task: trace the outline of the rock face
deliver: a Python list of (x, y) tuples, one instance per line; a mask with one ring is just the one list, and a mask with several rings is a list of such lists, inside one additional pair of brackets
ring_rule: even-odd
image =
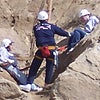
[(79, 72), (70, 70), (68, 71), (69, 70), (65, 71), (62, 75), (58, 76), (60, 77), (60, 81), (57, 81), (56, 86), (57, 84), (58, 89), (57, 87), (57, 93), (59, 99), (60, 97), (60, 100), (70, 100), (68, 99), (73, 100), (99, 100), (100, 98), (100, 84), (99, 84), (87, 76), (81, 73), (81, 71)]
[(27, 95), (21, 91), (20, 90), (16, 84), (12, 82), (0, 77), (0, 100), (27, 100)]
[(70, 100), (68, 99), (75, 100), (99, 100), (100, 98), (100, 57), (98, 56), (100, 53), (100, 40), (99, 36), (100, 30), (99, 32), (100, 25), (97, 26), (96, 31), (94, 31), (88, 36), (87, 36), (82, 40), (80, 42), (75, 48), (74, 51), (73, 51), (67, 55), (65, 52), (61, 55), (60, 54), (59, 67), (55, 75), (55, 76), (59, 75), (55, 83), (55, 87), (56, 93), (61, 100)]

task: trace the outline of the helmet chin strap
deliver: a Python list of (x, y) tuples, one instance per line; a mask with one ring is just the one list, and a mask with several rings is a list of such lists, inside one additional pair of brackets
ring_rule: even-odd
[(87, 17), (88, 21), (90, 17), (88, 14)]
[(7, 51), (11, 51), (11, 49), (9, 45), (7, 48), (6, 46)]

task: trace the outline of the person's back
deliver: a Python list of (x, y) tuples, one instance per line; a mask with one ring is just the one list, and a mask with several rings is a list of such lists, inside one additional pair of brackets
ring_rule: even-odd
[(55, 46), (56, 45), (54, 37), (55, 34), (57, 34), (61, 36), (65, 36), (68, 37), (71, 35), (69, 33), (63, 30), (55, 25), (52, 24), (47, 22), (45, 19), (44, 21), (40, 21), (40, 23), (39, 23), (35, 26), (33, 28), (33, 32), (35, 36), (36, 40), (36, 45), (37, 47), (45, 45), (46, 45), (50, 46), (48, 45), (52, 46), (51, 45)]
[(36, 43), (37, 47), (45, 45), (55, 45), (54, 35), (52, 31), (51, 30), (51, 26), (52, 28), (51, 24), (50, 24), (45, 21), (44, 21), (40, 23), (35, 26), (33, 30), (34, 30), (34, 32), (36, 39)]

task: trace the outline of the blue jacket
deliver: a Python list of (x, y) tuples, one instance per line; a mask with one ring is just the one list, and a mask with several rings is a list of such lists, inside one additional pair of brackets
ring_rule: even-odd
[(41, 22), (34, 26), (33, 28), (33, 32), (35, 36), (36, 40), (36, 45), (37, 47), (47, 45), (49, 46), (56, 45), (54, 37), (54, 34), (57, 34), (61, 36), (65, 36), (68, 37), (69, 35), (69, 33), (63, 30), (55, 25), (49, 23), (45, 21), (43, 22)]

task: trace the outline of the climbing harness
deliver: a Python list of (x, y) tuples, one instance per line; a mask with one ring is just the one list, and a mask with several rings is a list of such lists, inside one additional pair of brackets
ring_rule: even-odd
[[(58, 52), (61, 51), (65, 51), (67, 47), (66, 45), (60, 47), (57, 47), (57, 50), (54, 50), (53, 54), (54, 56), (54, 64), (55, 68), (58, 68)], [(25, 71), (29, 69), (30, 67), (31, 66), (26, 66), (28, 67), (25, 67), (19, 70), (21, 71)], [(54, 46), (49, 46), (49, 49), (54, 49), (56, 47)], [(38, 48), (41, 49), (41, 47)]]

